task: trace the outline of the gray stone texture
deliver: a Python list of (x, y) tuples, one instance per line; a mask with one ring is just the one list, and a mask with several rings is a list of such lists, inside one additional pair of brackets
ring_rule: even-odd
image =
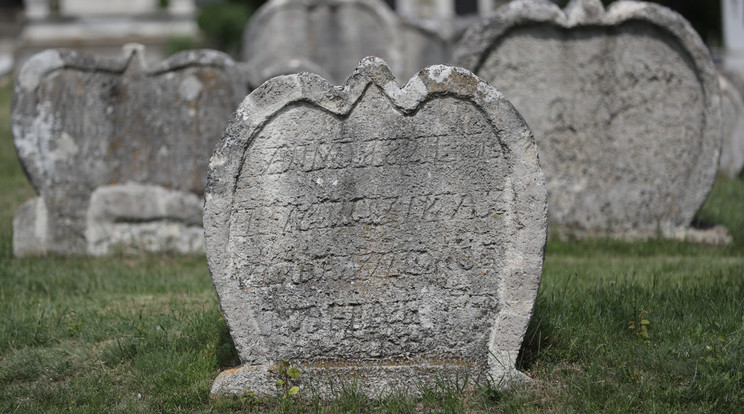
[(723, 148), (721, 153), (719, 169), (720, 173), (728, 177), (737, 177), (744, 167), (744, 81), (736, 72), (720, 73), (719, 78), (721, 90), (721, 102), (723, 122)]
[(492, 379), (506, 384), (525, 378), (514, 366), (539, 287), (547, 227), (547, 196), (532, 135), (521, 116), (499, 92), (464, 69), (437, 65), (421, 71), (401, 89), (383, 60), (366, 57), (343, 87), (334, 87), (317, 75), (306, 73), (274, 78), (252, 92), (241, 104), (210, 161), (204, 220), (207, 255), (212, 279), (243, 366), (221, 373), (213, 385), (212, 393), (274, 393), (278, 364), (285, 359), (300, 368), (302, 387), (316, 387), (322, 395), (330, 394), (329, 382), (357, 383), (370, 396), (405, 387), (415, 392), (418, 385), (469, 374), (471, 381)]
[(109, 59), (62, 49), (48, 50), (32, 57), (21, 69), (15, 88), (11, 119), (16, 149), (29, 179), (40, 196), (21, 206), (14, 219), (13, 253), (18, 256), (49, 253), (66, 254), (106, 254), (115, 250), (128, 252), (171, 250), (184, 253), (203, 251), (201, 214), (208, 159), (231, 114), (248, 92), (243, 76), (231, 59), (222, 53), (207, 50), (183, 52), (153, 67), (144, 67), (140, 45), (127, 45), (123, 58)]
[(404, 69), (402, 37), (399, 31), (397, 16), (380, 0), (270, 0), (254, 14), (246, 27), (243, 39), (243, 60), (257, 67), (259, 83), (278, 75), (308, 71), (325, 77), (335, 84), (341, 84), (364, 56), (377, 56), (389, 62), (395, 74), (399, 76)]
[(722, 140), (720, 98), (716, 70), (703, 43), (687, 21), (669, 9), (649, 3), (619, 0), (605, 10), (599, 0), (573, 0), (564, 11), (548, 1), (517, 0), (500, 9), (481, 25), (471, 28), (457, 47), (454, 63), (471, 70), (503, 92), (523, 115), (535, 135), (548, 187), (551, 225), (577, 235), (627, 238), (664, 237), (681, 237), (709, 192), (715, 179)]

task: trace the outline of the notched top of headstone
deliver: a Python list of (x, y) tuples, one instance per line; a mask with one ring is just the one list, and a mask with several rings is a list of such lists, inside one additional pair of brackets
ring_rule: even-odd
[(535, 135), (548, 187), (551, 220), (557, 227), (578, 235), (642, 238), (651, 236), (684, 237), (694, 215), (706, 198), (715, 179), (721, 143), (720, 99), (716, 71), (706, 47), (687, 21), (671, 10), (651, 3), (628, 1), (615, 2), (606, 11), (599, 0), (574, 0), (563, 10), (548, 1), (518, 0), (503, 7), (481, 24), (470, 29), (456, 49), (455, 64), (471, 70), (503, 92), (523, 115)]
[(335, 84), (340, 84), (364, 56), (378, 56), (389, 62), (396, 76), (404, 70), (403, 53), (403, 41), (396, 16), (383, 1), (375, 0), (271, 0), (261, 7), (251, 18), (246, 27), (243, 38), (243, 59), (259, 69), (257, 78), (258, 84), (275, 76), (306, 71), (322, 75)]
[(273, 78), (247, 97), (234, 116), (210, 162), (204, 217), (207, 258), (215, 287), (243, 367), (221, 373), (213, 386), (213, 393), (274, 392), (279, 362), (288, 361), (300, 368), (303, 387), (311, 383), (327, 394), (329, 381), (354, 382), (371, 394), (469, 375), (471, 379), (511, 382), (523, 376), (516, 371), (515, 362), (532, 310), (540, 279), (546, 235), (546, 193), (532, 135), (521, 116), (499, 92), (464, 69), (435, 65), (420, 72), (401, 89), (381, 59), (365, 58), (342, 87), (334, 87), (318, 76), (306, 73)]
[(39, 196), (23, 205), (14, 218), (14, 254), (19, 255), (53, 253), (70, 254), (105, 254), (119, 245), (152, 250), (198, 251), (202, 249), (200, 206), (205, 184), (208, 159), (230, 115), (247, 93), (243, 74), (228, 56), (219, 52), (206, 50), (182, 52), (152, 67), (145, 67), (143, 46), (127, 45), (121, 58), (110, 59), (63, 49), (47, 50), (32, 57), (21, 69), (15, 89), (11, 120), (15, 146), (24, 170)]

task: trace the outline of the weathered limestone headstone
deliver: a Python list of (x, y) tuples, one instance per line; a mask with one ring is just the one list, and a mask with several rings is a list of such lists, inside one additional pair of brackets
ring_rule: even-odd
[(707, 50), (688, 22), (671, 10), (651, 3), (619, 1), (605, 10), (599, 0), (573, 0), (564, 11), (550, 2), (523, 0), (513, 2), (499, 10), (481, 25), (472, 28), (458, 46), (454, 62), (472, 71), (502, 91), (523, 115), (535, 135), (548, 188), (551, 222), (577, 235), (641, 238), (656, 236), (686, 238), (693, 233), (687, 228), (712, 187), (716, 175), (721, 144), (720, 96), (716, 71)]
[(742, 94), (744, 93), (744, 80), (741, 79), (736, 72), (720, 73), (719, 78), (721, 90), (723, 122), (723, 147), (720, 160), (720, 172), (729, 177), (735, 177), (741, 172), (744, 167), (744, 98)]
[(380, 0), (270, 0), (253, 15), (246, 28), (243, 39), (243, 59), (260, 70), (260, 82), (278, 75), (308, 71), (322, 75), (337, 84), (341, 83), (364, 56), (377, 56), (388, 61), (397, 76), (404, 69), (402, 39), (395, 14)]
[(185, 253), (203, 251), (201, 216), (208, 159), (231, 114), (247, 93), (243, 76), (230, 58), (219, 52), (203, 50), (180, 53), (154, 67), (144, 67), (141, 46), (129, 47), (121, 59), (108, 59), (61, 49), (48, 50), (32, 57), (21, 69), (16, 85), (11, 119), (16, 149), (26, 173), (39, 196), (22, 205), (14, 219), (13, 249), (16, 256), (47, 253), (72, 254), (106, 254), (118, 249), (151, 251), (172, 250)]
[(365, 58), (343, 87), (334, 87), (316, 75), (305, 73), (274, 78), (255, 90), (238, 108), (210, 162), (204, 218), (208, 263), (221, 305), (243, 366), (221, 373), (213, 385), (212, 393), (275, 392), (278, 364), (286, 359), (302, 371), (299, 380), (328, 394), (328, 381), (354, 382), (371, 394), (469, 374), (471, 380), (513, 381), (524, 376), (515, 370), (515, 361), (529, 320), (540, 281), (547, 224), (546, 193), (534, 143), (524, 120), (499, 92), (464, 69), (437, 65), (423, 70), (400, 89), (387, 66), (378, 58)]

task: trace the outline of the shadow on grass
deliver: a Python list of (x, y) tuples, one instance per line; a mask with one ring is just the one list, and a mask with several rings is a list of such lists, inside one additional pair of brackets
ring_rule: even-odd
[(541, 352), (545, 349), (550, 348), (553, 329), (552, 328), (549, 316), (549, 308), (547, 302), (544, 297), (538, 295), (532, 317), (525, 335), (517, 360), (516, 366), (519, 371), (530, 371), (536, 362), (542, 356)]
[(219, 370), (223, 370), (239, 366), (240, 362), (235, 346), (225, 321), (223, 317), (221, 317), (216, 346), (216, 356)]

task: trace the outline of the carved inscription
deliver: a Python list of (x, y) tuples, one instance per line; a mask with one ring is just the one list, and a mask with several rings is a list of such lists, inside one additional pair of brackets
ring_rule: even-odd
[(451, 162), (489, 158), (499, 155), (486, 142), (488, 135), (480, 134), (480, 136), (472, 136), (465, 140), (457, 136), (398, 137), (385, 140), (374, 140), (362, 142), (311, 143), (306, 145), (273, 147), (257, 149), (250, 156), (258, 162), (248, 167), (247, 175), (265, 175), (278, 174), (294, 171), (310, 172), (322, 169), (334, 169), (376, 167), (386, 165), (405, 165), (432, 162)]
[[(345, 119), (302, 104), (284, 111), (272, 122), (282, 126), (273, 130), (272, 124), (258, 132), (248, 152), (237, 184), (230, 234), (237, 251), (244, 253), (235, 263), (233, 279), (260, 309), (255, 315), (258, 325), (265, 328), (267, 347), (306, 361), (318, 358), (355, 358), (361, 354), (377, 358), (401, 358), (413, 349), (426, 349), (436, 355), (464, 358), (486, 364), (489, 326), (499, 307), (497, 271), (505, 253), (506, 237), (499, 231), (511, 217), (506, 211), (513, 195), (504, 183), (507, 170), (498, 137), (473, 105), (453, 98), (439, 98), (424, 104), (414, 117), (397, 112), (377, 88), (369, 89)], [(378, 118), (355, 116), (359, 112), (379, 114)], [(446, 296), (449, 303), (439, 303)]]
[[(476, 204), (473, 194), (440, 194), (416, 196), (412, 195), (383, 198), (363, 198), (346, 201), (330, 201), (312, 204), (276, 206), (259, 206), (241, 211), (236, 215), (246, 224), (235, 234), (272, 234), (361, 225), (388, 225), (413, 220), (425, 222), (436, 221), (443, 219), (485, 219), (489, 216), (498, 217), (503, 211), (498, 204), (498, 194), (490, 205)], [(495, 193), (502, 194), (496, 190), (475, 197), (486, 195), (490, 200)]]

